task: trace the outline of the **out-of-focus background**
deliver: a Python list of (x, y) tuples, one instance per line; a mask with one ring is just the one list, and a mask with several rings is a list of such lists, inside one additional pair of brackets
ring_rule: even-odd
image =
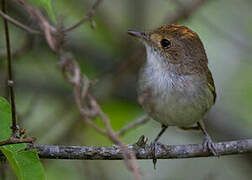
[[(104, 0), (97, 10), (95, 17), (96, 28), (92, 30), (88, 22), (66, 35), (66, 46), (74, 55), (81, 67), (83, 73), (87, 74), (89, 78), (95, 82), (90, 90), (95, 96), (105, 112), (109, 115), (113, 128), (117, 130), (140, 117), (144, 114), (136, 99), (136, 83), (139, 66), (144, 62), (145, 56), (144, 47), (126, 33), (128, 29), (145, 30), (151, 30), (170, 21), (171, 17), (181, 11), (181, 4), (185, 9), (198, 0), (186, 0), (177, 2), (172, 0)], [(214, 141), (221, 141), (248, 138), (252, 137), (252, 36), (252, 2), (248, 0), (202, 0), (202, 4), (187, 16), (181, 18), (177, 23), (185, 25), (198, 33), (204, 44), (217, 90), (217, 99), (216, 104), (206, 118), (206, 126)], [(64, 79), (59, 69), (57, 56), (49, 49), (44, 39), (37, 35), (30, 35), (9, 24), (11, 38), (16, 86), (17, 109), (21, 126), (26, 128), (29, 134), (38, 137), (37, 143), (42, 144), (83, 145), (110, 146), (111, 142), (105, 137), (99, 134), (83, 123), (73, 99), (72, 88)], [(143, 160), (137, 161), (141, 169), (144, 179), (195, 180), (250, 180), (252, 176), (252, 155), (236, 155), (217, 158), (201, 158), (174, 160), (159, 160), (155, 171), (151, 160)], [(132, 179), (132, 175), (125, 167), (123, 161), (42, 160), (46, 171), (47, 180), (68, 179)], [(62, 0), (58, 1), (53, 0), (53, 9), (57, 18), (61, 18), (66, 26), (73, 24), (85, 15), (95, 0)], [(160, 141), (167, 144), (178, 144), (201, 143), (204, 136), (199, 132), (187, 132), (171, 127), (162, 137)], [(143, 134), (153, 140), (160, 129), (160, 124), (152, 120), (143, 125), (127, 132), (121, 139), (126, 143), (134, 143)], [(5, 48), (3, 28), (1, 24), (0, 33), (0, 96), (7, 96), (6, 82), (7, 70), (5, 59)], [(32, 19), (13, 0), (8, 0), (9, 15), (32, 27), (34, 26)], [(0, 165), (0, 179), (15, 179), (11, 169), (6, 165)]]

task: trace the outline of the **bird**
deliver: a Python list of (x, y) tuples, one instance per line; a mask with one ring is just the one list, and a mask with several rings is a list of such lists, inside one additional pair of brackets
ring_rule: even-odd
[[(128, 34), (138, 39), (144, 44), (146, 51), (146, 60), (139, 71), (138, 86), (138, 101), (142, 106), (145, 112), (154, 120), (159, 122), (162, 126), (161, 130), (158, 134), (154, 141), (154, 146), (169, 126), (176, 126), (185, 130), (195, 129), (200, 129), (203, 133), (204, 136), (203, 145), (204, 150), (210, 150), (211, 153), (216, 156), (218, 155), (215, 145), (213, 142), (204, 125), (204, 118), (216, 101), (216, 91), (213, 78), (208, 66), (208, 59), (202, 42), (197, 33), (185, 26), (173, 24), (168, 24), (157, 28), (152, 31), (143, 32), (134, 30), (128, 30)], [(156, 161), (153, 157), (153, 162)]]

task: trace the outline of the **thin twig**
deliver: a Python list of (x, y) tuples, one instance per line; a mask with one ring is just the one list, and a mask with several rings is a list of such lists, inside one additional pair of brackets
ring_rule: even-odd
[(34, 137), (26, 137), (21, 139), (19, 138), (12, 137), (4, 141), (2, 141), (0, 142), (0, 146), (8, 145), (13, 144), (28, 143), (32, 143), (37, 139)]
[[(39, 145), (28, 144), (27, 149), (37, 149), (40, 158), (53, 159), (65, 159), (88, 160), (122, 160), (124, 157), (120, 146), (104, 147), (82, 146), (77, 146)], [(158, 143), (156, 147), (156, 153), (155, 157), (158, 159), (179, 159), (190, 158), (205, 157), (209, 157), (213, 156), (210, 151), (206, 151), (202, 144), (175, 145), (166, 145)], [(216, 151), (217, 149), (219, 156), (234, 155), (252, 153), (252, 139), (243, 139), (245, 140), (228, 141), (215, 143)], [(133, 145), (127, 145), (127, 148), (136, 154), (136, 159), (152, 159), (153, 155), (150, 144), (145, 144), (141, 147), (135, 144)]]
[(91, 9), (89, 11), (86, 16), (77, 23), (73, 25), (72, 26), (67, 28), (62, 31), (67, 32), (68, 32), (73, 30), (78, 27), (84, 23), (89, 21), (90, 23), (91, 21), (91, 26), (93, 27), (92, 23), (92, 19), (94, 15), (96, 10), (102, 1), (103, 0), (96, 0), (96, 1), (93, 5)]
[(27, 26), (16, 20), (4, 13), (5, 12), (0, 11), (0, 15), (6, 20), (7, 20), (12, 24), (18, 27), (19, 28), (20, 28), (28, 32), (28, 33), (35, 34), (40, 34), (42, 33), (38, 30), (35, 30)]
[(119, 136), (123, 135), (127, 131), (131, 129), (136, 127), (145, 123), (149, 120), (149, 117), (147, 115), (143, 115), (145, 116), (141, 117), (135, 121), (131, 123), (127, 124), (127, 125), (117, 132), (118, 137)]
[(102, 134), (103, 135), (107, 136), (107, 135), (106, 131), (95, 124), (90, 118), (86, 117), (83, 118), (83, 119), (85, 123), (86, 123), (98, 132)]
[[(15, 137), (17, 133), (18, 129), (16, 119), (16, 112), (15, 101), (14, 86), (14, 82), (12, 72), (12, 68), (11, 51), (9, 35), (8, 22), (5, 18), (4, 20), (4, 27), (5, 31), (6, 45), (7, 54), (8, 68), (8, 85), (10, 92), (11, 106), (12, 120), (12, 124), (11, 128), (12, 130), (12, 135)], [(5, 0), (2, 0), (2, 10), (6, 15), (7, 9)]]

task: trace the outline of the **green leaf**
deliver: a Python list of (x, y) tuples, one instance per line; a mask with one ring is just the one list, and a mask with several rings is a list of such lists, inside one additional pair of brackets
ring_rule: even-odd
[(5, 99), (0, 97), (0, 123), (1, 121), (0, 126), (0, 141), (2, 141), (8, 139), (10, 137), (11, 131), (10, 126), (11, 128), (11, 111), (10, 107), (8, 103)]
[(56, 22), (56, 20), (54, 12), (52, 7), (52, 3), (51, 0), (28, 0), (30, 3), (36, 6), (44, 8), (49, 16), (53, 22)]
[[(31, 150), (27, 151), (25, 150), (26, 146), (26, 144), (12, 144), (14, 145), (10, 145), (0, 146), (0, 149), (4, 155), (5, 155), (15, 172), (19, 180), (43, 180), (45, 179), (45, 175), (44, 170), (42, 164), (41, 164), (37, 153), (36, 150)], [(0, 97), (0, 141), (8, 139), (11, 135), (11, 128), (10, 130), (11, 122), (11, 109), (9, 103), (4, 98)]]

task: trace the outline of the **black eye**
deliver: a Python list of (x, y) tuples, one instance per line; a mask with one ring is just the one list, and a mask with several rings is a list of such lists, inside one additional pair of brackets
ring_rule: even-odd
[(163, 48), (166, 48), (170, 47), (171, 43), (170, 41), (166, 39), (162, 39), (161, 42), (160, 42)]

